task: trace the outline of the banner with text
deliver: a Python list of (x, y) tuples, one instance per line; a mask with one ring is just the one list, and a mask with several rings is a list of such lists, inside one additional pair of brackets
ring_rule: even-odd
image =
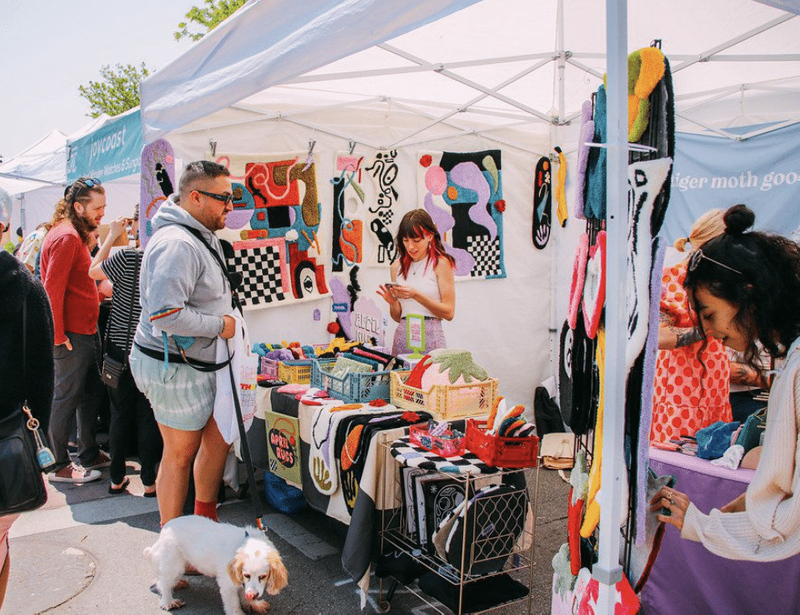
[(141, 153), (143, 144), (140, 111), (138, 110), (122, 116), (88, 135), (70, 144), (70, 150), (68, 162), (68, 181), (73, 182), (80, 177), (93, 177), (105, 182), (140, 173)]
[(724, 138), (676, 133), (676, 150), (671, 185), (671, 196), (661, 235), (672, 243), (677, 237), (687, 237), (694, 222), (702, 213), (715, 208), (726, 209), (734, 204), (743, 203), (756, 213), (755, 228), (790, 236), (800, 225), (800, 125), (795, 125), (739, 142)]

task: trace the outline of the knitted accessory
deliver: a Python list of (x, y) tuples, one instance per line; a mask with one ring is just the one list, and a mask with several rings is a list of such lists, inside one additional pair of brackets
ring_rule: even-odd
[(544, 249), (549, 241), (551, 228), (552, 205), (551, 190), (551, 165), (548, 157), (541, 157), (537, 164), (534, 175), (534, 202), (532, 236), (534, 246), (539, 249)]
[(663, 76), (665, 71), (664, 56), (660, 49), (653, 47), (647, 47), (631, 53), (628, 58), (628, 142), (638, 142), (648, 125), (650, 114), (650, 107), (649, 96)]
[(431, 366), (430, 355), (426, 355), (415, 365), (409, 374), (405, 384), (410, 387), (420, 389), (422, 385), (421, 383), (423, 374)]
[(557, 203), (558, 203), (556, 213), (559, 223), (562, 228), (566, 225), (568, 214), (566, 199), (565, 189), (567, 170), (566, 156), (560, 147), (556, 146), (554, 148), (558, 156), (559, 165), (556, 184), (554, 192)]
[[(487, 420), (487, 430), (492, 430), (495, 424), (498, 412), (505, 412), (505, 408), (506, 404), (503, 396), (497, 396), (495, 399)], [(501, 403), (502, 405), (502, 411), (501, 408)]]
[(597, 418), (595, 428), (595, 443), (587, 497), (586, 514), (579, 534), (584, 538), (588, 538), (594, 531), (600, 519), (600, 506), (597, 496), (601, 486), (603, 447), (604, 384), (605, 370), (605, 339), (604, 328), (599, 328), (597, 336), (596, 363), (600, 379), (598, 398)]
[[(471, 352), (461, 349), (454, 349), (442, 348), (430, 351), (431, 368), (439, 368), (435, 371), (443, 375), (447, 374), (450, 384), (465, 383), (471, 383), (474, 378), (479, 381), (484, 381), (489, 377), (485, 369), (476, 363), (473, 359)], [(432, 374), (428, 371), (423, 377), (423, 385), (425, 385), (425, 379)]]
[(577, 162), (575, 187), (575, 199), (574, 214), (577, 219), (585, 219), (584, 206), (584, 196), (586, 181), (587, 164), (592, 141), (593, 142), (595, 127), (592, 118), (592, 102), (589, 99), (582, 104), (582, 120), (578, 143)]
[(572, 358), (573, 334), (568, 321), (565, 321), (562, 326), (560, 337), (559, 346), (558, 398), (561, 415), (565, 424), (571, 424), (573, 406), (572, 379)]
[(580, 530), (585, 502), (583, 499), (579, 499), (573, 503), (573, 497), (574, 489), (571, 488), (569, 498), (570, 502), (568, 508), (568, 540), (569, 550), (570, 570), (572, 575), (577, 575), (581, 568), (580, 545)]
[[(586, 218), (595, 218), (599, 220), (605, 219), (606, 209), (606, 181), (607, 153), (605, 147), (591, 147), (588, 156), (586, 171), (586, 176), (584, 200), (584, 214)], [(594, 104), (594, 134), (591, 142), (601, 144), (607, 143), (607, 104), (605, 87), (601, 85), (597, 91)]]
[(554, 572), (553, 590), (563, 597), (573, 590), (577, 577), (571, 572), (570, 551), (568, 543), (563, 543), (552, 559), (552, 565)]
[(572, 284), (571, 285), (568, 309), (568, 321), (570, 328), (574, 330), (576, 326), (578, 317), (578, 313), (583, 293), (585, 281), (589, 239), (588, 234), (584, 233), (579, 238), (573, 268)]
[(628, 237), (627, 298), (628, 340), (626, 348), (626, 372), (630, 372), (636, 359), (642, 351), (647, 335), (649, 315), (649, 291), (652, 257), (651, 215), (654, 201), (662, 187), (672, 164), (672, 160), (667, 158), (648, 161), (642, 161), (630, 164), (628, 168), (629, 193), (628, 204)]
[[(642, 378), (641, 393), (638, 397), (639, 407), (637, 414), (639, 418), (638, 431), (630, 448), (637, 451), (635, 466), (630, 469), (635, 477), (636, 487), (635, 499), (636, 505), (635, 515), (636, 523), (635, 544), (641, 544), (645, 535), (645, 518), (650, 501), (646, 498), (647, 479), (645, 470), (648, 466), (649, 456), (649, 448), (640, 444), (648, 441), (652, 422), (656, 364), (658, 351), (658, 335), (661, 292), (661, 279), (665, 250), (665, 242), (659, 238), (655, 238), (653, 250), (654, 254), (650, 282), (649, 330), (642, 363)], [(626, 401), (626, 408), (635, 401), (629, 397)]]
[(587, 335), (590, 339), (594, 339), (598, 328), (605, 300), (605, 289), (606, 281), (605, 277), (606, 263), (606, 231), (601, 231), (597, 234), (596, 243), (589, 250), (589, 256), (586, 267), (582, 304), (584, 321)]

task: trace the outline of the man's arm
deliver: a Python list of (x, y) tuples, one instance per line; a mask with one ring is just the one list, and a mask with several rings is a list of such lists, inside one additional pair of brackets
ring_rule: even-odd
[(77, 249), (85, 249), (78, 238), (70, 235), (66, 235), (57, 239), (49, 245), (48, 266), (42, 278), (43, 284), (50, 300), (53, 313), (54, 329), (54, 345), (66, 344), (71, 351), (71, 345), (64, 331), (64, 308), (66, 289), (69, 277), (75, 258)]
[(169, 335), (194, 336), (213, 338), (225, 332), (227, 325), (220, 316), (204, 314), (185, 305), (192, 295), (197, 282), (204, 270), (195, 247), (184, 241), (169, 241), (152, 247), (143, 264), (147, 268), (148, 304), (148, 318), (153, 326)]

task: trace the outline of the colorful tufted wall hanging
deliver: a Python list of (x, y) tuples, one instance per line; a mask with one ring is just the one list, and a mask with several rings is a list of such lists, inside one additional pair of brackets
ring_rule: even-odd
[(283, 155), (243, 155), (231, 154), (215, 156), (215, 161), (230, 169), (234, 198), (233, 211), (228, 214), (225, 229), (218, 234), (232, 243), (234, 255), (227, 260), (244, 278), (239, 294), (244, 309), (255, 309), (320, 298), (329, 294), (322, 257), (323, 248), (319, 234), (321, 215), (314, 160), (305, 153)]
[(143, 250), (153, 233), (151, 221), (160, 206), (177, 187), (175, 179), (175, 159), (171, 144), (164, 139), (158, 139), (143, 148), (141, 158), (141, 172), (139, 205), (140, 233), (140, 242)]
[(492, 279), (506, 277), (503, 246), (503, 213), (507, 204), (503, 200), (501, 154), (500, 150), (489, 150), (478, 152), (423, 152), (418, 155), (419, 185), (422, 191), (421, 198), (423, 205), (435, 222), (449, 253), (455, 258), (456, 264), (455, 272), (456, 280), (474, 278)]

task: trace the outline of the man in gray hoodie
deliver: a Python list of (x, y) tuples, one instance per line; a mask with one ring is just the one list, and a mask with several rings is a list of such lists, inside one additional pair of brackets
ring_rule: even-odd
[(216, 369), (228, 367), (215, 364), (217, 338), (232, 338), (236, 324), (232, 316), (232, 291), (226, 273), (221, 245), (214, 232), (224, 227), (227, 213), (232, 210), (233, 194), (228, 168), (208, 160), (187, 164), (180, 179), (178, 198), (172, 195), (159, 209), (152, 221), (154, 232), (144, 251), (140, 279), (142, 309), (129, 362), (135, 382), (151, 403), (165, 444), (156, 482), (161, 524), (181, 515), (188, 490), (189, 472), (193, 469), (196, 496), (194, 513), (216, 519), (216, 502), (229, 446), (225, 443), (212, 416), (216, 391)]

